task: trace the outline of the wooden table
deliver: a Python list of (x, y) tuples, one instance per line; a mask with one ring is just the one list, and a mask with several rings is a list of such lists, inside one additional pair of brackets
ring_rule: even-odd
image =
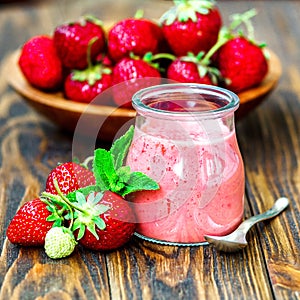
[[(30, 108), (17, 93), (6, 84), (4, 72), (0, 73), (0, 205), (1, 253), (0, 268), (1, 282), (0, 299), (177, 299), (300, 299), (300, 242), (299, 238), (300, 202), (300, 45), (300, 1), (218, 1), (224, 18), (235, 12), (242, 12), (255, 6), (260, 14), (255, 18), (256, 38), (267, 42), (269, 47), (280, 57), (283, 67), (283, 74), (278, 86), (263, 104), (237, 123), (237, 133), (246, 168), (246, 195), (245, 218), (269, 208), (277, 197), (285, 196), (290, 199), (290, 207), (277, 218), (257, 225), (248, 235), (250, 245), (245, 250), (235, 254), (221, 254), (209, 246), (199, 247), (170, 247), (157, 245), (134, 238), (125, 248), (107, 253), (97, 253), (78, 248), (71, 257), (60, 260), (50, 260), (41, 249), (17, 247), (6, 240), (5, 233), (9, 222), (20, 205), (38, 195), (43, 188), (48, 173), (58, 162), (72, 159), (72, 136), (65, 134)], [(103, 20), (116, 20), (133, 15), (138, 7), (143, 7), (146, 16), (156, 18), (172, 4), (168, 1), (156, 0), (123, 0), (113, 1), (103, 0), (25, 1), (0, 3), (0, 50), (1, 60), (35, 34), (50, 33), (56, 25), (66, 20), (73, 20), (85, 13), (91, 12)]]

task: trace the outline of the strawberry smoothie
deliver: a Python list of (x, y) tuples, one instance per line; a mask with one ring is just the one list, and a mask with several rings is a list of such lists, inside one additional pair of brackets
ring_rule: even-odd
[[(179, 112), (175, 119), (168, 113), (162, 117), (155, 109), (154, 116), (146, 110), (141, 112), (137, 109), (138, 114), (136, 120), (135, 133), (127, 158), (127, 163), (133, 171), (142, 171), (159, 183), (160, 189), (156, 191), (141, 191), (130, 196), (137, 218), (137, 233), (145, 237), (162, 242), (193, 244), (204, 242), (204, 235), (225, 235), (235, 229), (240, 223), (243, 217), (244, 205), (244, 171), (243, 164), (236, 138), (233, 122), (229, 122), (232, 118), (233, 112), (229, 116), (202, 120), (201, 118), (190, 116), (182, 118)], [(208, 109), (216, 110), (220, 106)], [(157, 112), (159, 116), (155, 116)]]

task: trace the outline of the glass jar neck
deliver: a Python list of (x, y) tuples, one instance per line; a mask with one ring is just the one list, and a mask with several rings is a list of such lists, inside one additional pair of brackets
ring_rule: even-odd
[(233, 115), (234, 111), (239, 107), (239, 99), (237, 95), (228, 90), (213, 86), (207, 85), (178, 83), (180, 84), (166, 84), (155, 86), (141, 90), (134, 95), (132, 100), (133, 106), (139, 115), (147, 116), (159, 119), (172, 119), (184, 121), (195, 120), (204, 120), (228, 117)]

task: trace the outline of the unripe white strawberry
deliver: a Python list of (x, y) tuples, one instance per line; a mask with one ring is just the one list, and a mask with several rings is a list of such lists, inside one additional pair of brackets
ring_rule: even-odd
[(73, 234), (70, 229), (63, 227), (52, 227), (47, 233), (45, 239), (45, 244), (44, 246), (46, 254), (51, 258), (56, 259), (62, 258), (70, 255), (74, 250), (77, 243), (75, 239)]

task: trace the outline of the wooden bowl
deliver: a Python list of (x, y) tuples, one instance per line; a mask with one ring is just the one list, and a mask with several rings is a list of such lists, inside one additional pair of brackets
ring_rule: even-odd
[[(8, 82), (18, 93), (22, 95), (29, 104), (36, 110), (64, 130), (73, 133), (76, 128), (78, 121), (84, 112), (84, 119), (81, 123), (80, 130), (84, 134), (88, 134), (98, 132), (99, 123), (101, 128), (98, 134), (98, 138), (105, 141), (112, 141), (119, 129), (127, 122), (131, 120), (135, 117), (135, 110), (110, 106), (99, 105), (80, 103), (65, 99), (62, 92), (54, 93), (47, 93), (35, 88), (29, 84), (23, 75), (18, 65), (18, 60), (21, 50), (17, 50), (5, 59), (4, 66), (4, 72)], [(282, 70), (280, 61), (276, 54), (269, 50), (270, 57), (268, 74), (260, 85), (240, 93), (238, 95), (240, 99), (240, 106), (236, 113), (237, 119), (240, 119), (252, 110), (263, 101), (268, 94), (275, 88), (281, 75)], [(84, 121), (86, 126), (81, 126)]]

